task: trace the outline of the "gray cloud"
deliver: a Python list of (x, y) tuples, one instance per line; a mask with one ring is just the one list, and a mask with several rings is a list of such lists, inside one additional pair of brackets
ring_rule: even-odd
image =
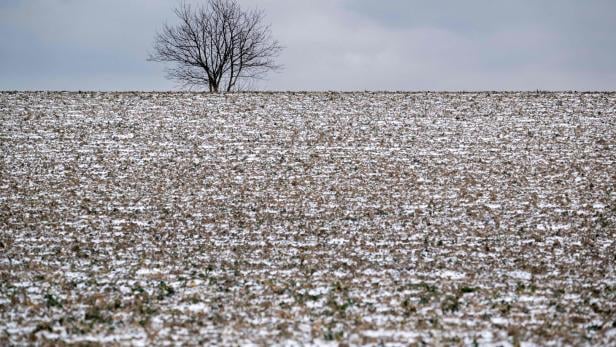
[[(483, 90), (538, 89), (615, 90), (616, 84), (616, 3), (610, 0), (561, 0), (500, 2), (488, 0), (459, 1), (451, 0), (429, 1), (403, 0), (376, 1), (368, 0), (241, 0), (243, 6), (264, 8), (275, 35), (286, 48), (279, 58), (285, 69), (256, 84), (257, 89), (292, 90)], [(174, 89), (174, 84), (164, 78), (164, 65), (145, 62), (155, 32), (165, 21), (173, 22), (172, 9), (178, 2), (170, 0), (3, 0), (0, 7), (0, 89), (37, 89), (156, 90)]]

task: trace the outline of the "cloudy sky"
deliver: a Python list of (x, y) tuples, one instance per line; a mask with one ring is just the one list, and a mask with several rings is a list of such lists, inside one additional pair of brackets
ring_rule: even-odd
[[(260, 7), (265, 11), (274, 35), (286, 48), (279, 59), (285, 69), (259, 82), (254, 88), (265, 90), (616, 90), (616, 0), (465, 0), (239, 0), (246, 7)], [(165, 79), (164, 65), (146, 61), (155, 33), (165, 21), (173, 23), (172, 9), (179, 3), (175, 0), (0, 0), (0, 90), (177, 90), (175, 83)]]

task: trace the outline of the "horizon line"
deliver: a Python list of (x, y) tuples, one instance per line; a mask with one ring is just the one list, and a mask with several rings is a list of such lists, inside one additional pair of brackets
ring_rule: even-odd
[(379, 93), (384, 94), (389, 93), (393, 94), (400, 93), (414, 94), (429, 93), (615, 93), (616, 89), (578, 89), (510, 89), (499, 89), (491, 90), (487, 89), (467, 90), (431, 90), (427, 89), (423, 90), (327, 90), (253, 90), (222, 92), (216, 92), (193, 90), (106, 90), (52, 89), (0, 89), (0, 93), (98, 93), (160, 93), (193, 94), (208, 94), (215, 95), (238, 94), (279, 94), (298, 93), (302, 94), (313, 93), (338, 93), (342, 94), (361, 93)]

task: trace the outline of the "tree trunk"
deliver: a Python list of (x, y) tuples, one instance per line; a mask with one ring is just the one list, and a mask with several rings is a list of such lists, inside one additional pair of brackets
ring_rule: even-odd
[(219, 86), (217, 82), (214, 78), (208, 78), (208, 83), (209, 91), (214, 93), (218, 93), (219, 91)]

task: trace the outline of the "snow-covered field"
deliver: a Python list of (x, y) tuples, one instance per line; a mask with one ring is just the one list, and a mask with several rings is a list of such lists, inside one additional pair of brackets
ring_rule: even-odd
[(410, 343), (504, 345), (616, 345), (616, 93), (254, 93), (222, 95), (183, 93), (0, 93), (0, 345), (87, 342), (145, 345), (169, 343), (287, 345), (313, 344), (398, 345)]

